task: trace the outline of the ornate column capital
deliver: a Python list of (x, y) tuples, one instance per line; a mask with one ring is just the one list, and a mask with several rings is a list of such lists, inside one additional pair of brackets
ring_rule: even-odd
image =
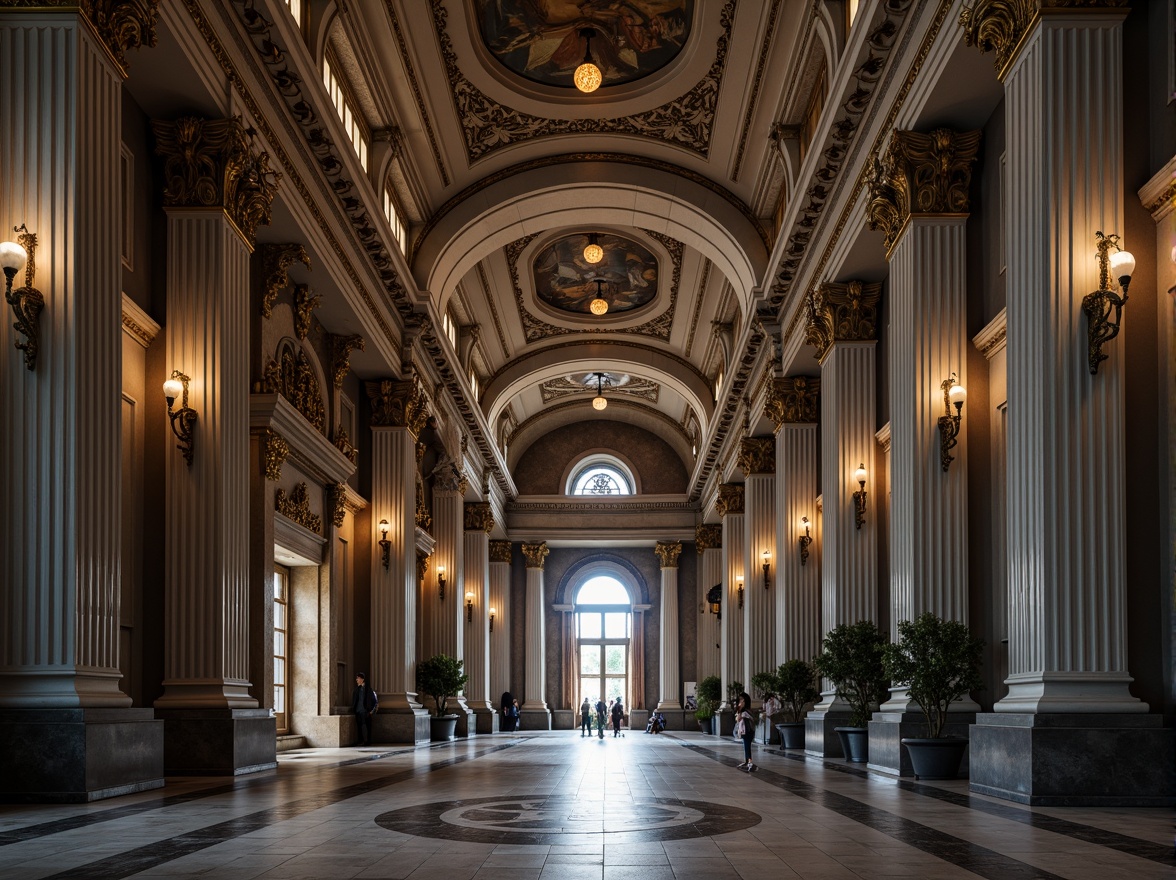
[(494, 528), (495, 522), (491, 504), (487, 502), (465, 502), (464, 507), (464, 531), (483, 531), (488, 535)]
[(281, 175), (270, 168), (268, 152), (253, 150), (250, 136), (238, 117), (212, 120), (196, 117), (183, 117), (173, 121), (154, 121), (152, 125), (156, 136), (156, 152), (165, 158), (163, 206), (182, 208), (221, 208), (232, 221), (250, 248), (254, 248), (257, 227), (271, 223), (271, 207)]
[(912, 214), (966, 214), (970, 210), (968, 193), (973, 165), (976, 159), (981, 136), (981, 131), (957, 132), (943, 127), (928, 133), (898, 130), (892, 133), (889, 145), (881, 157), (874, 156), (869, 183), (869, 200), (866, 206), (869, 229), (883, 232), (888, 259), (903, 228)]
[(696, 528), (696, 550), (700, 554), (707, 550), (714, 549), (720, 549), (722, 546), (722, 528), (721, 524), (699, 524)]
[(327, 491), (327, 499), (333, 525), (338, 528), (343, 526), (345, 520), (347, 488), (343, 482), (328, 484)]
[(546, 542), (529, 544), (525, 543), (520, 546), (526, 562), (526, 568), (531, 569), (543, 569), (546, 557), (551, 553)]
[(738, 463), (745, 476), (775, 474), (775, 443), (773, 438), (765, 437), (748, 437), (741, 440), (738, 451)]
[(365, 342), (362, 336), (356, 335), (342, 336), (328, 333), (328, 341), (334, 385), (337, 389), (342, 387), (345, 378), (350, 369), (349, 357), (353, 350), (365, 351)]
[(820, 378), (797, 376), (773, 379), (769, 387), (764, 411), (772, 421), (776, 432), (785, 424), (810, 424), (819, 422), (819, 400)]
[(664, 542), (656, 542), (655, 553), (658, 557), (662, 569), (678, 568), (678, 560), (682, 550), (682, 545), (680, 541)]
[(127, 52), (131, 49), (156, 46), (156, 24), (160, 0), (74, 0), (68, 3), (51, 0), (11, 0), (6, 6), (22, 6), (33, 7), (42, 12), (48, 7), (64, 7), (64, 11), (79, 10), (83, 13), (124, 78), (128, 76)]
[(372, 405), (371, 426), (376, 427), (406, 427), (414, 440), (418, 438), (429, 416), (428, 408), (429, 400), (423, 387), (414, 374), (407, 380), (393, 380), (389, 379), (365, 382), (366, 390)]
[(822, 361), (834, 342), (867, 341), (875, 339), (881, 283), (870, 284), (855, 280), (845, 283), (823, 283), (813, 290), (808, 297), (808, 315), (805, 341), (815, 346), (818, 359)]
[(744, 510), (744, 484), (725, 483), (719, 485), (716, 506), (717, 511), (721, 517), (725, 517), (729, 514), (742, 514)]
[(512, 561), (512, 546), (510, 541), (506, 540), (491, 540), (489, 543), (489, 561), (492, 563), (497, 562), (510, 564)]
[(432, 472), (434, 493), (448, 493), (464, 495), (468, 487), (468, 481), (456, 463), (446, 455), (443, 455)]

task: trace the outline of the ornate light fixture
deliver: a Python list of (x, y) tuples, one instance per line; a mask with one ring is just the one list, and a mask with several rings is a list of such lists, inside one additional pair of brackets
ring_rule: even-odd
[(706, 595), (706, 603), (709, 607), (710, 612), (721, 619), (721, 606), (723, 589), (721, 583), (709, 589)]
[[(15, 329), (26, 338), (15, 343), (16, 347), (25, 352), (25, 365), (30, 371), (35, 369), (39, 345), (38, 318), (44, 306), (44, 297), (33, 286), (35, 274), (35, 251), (38, 237), (22, 225), (13, 229), (18, 233), (18, 242), (0, 242), (0, 266), (3, 270), (6, 281), (5, 299), (13, 309), (16, 318)], [(15, 276), (23, 267), (25, 271), (25, 285), (15, 291), (12, 289)]]
[(605, 282), (599, 278), (594, 280), (597, 285), (597, 296), (589, 303), (589, 309), (594, 315), (601, 316), (607, 312), (609, 307), (608, 301), (602, 297), (602, 286)]
[(387, 537), (389, 529), (389, 523), (386, 519), (382, 519), (379, 524), (381, 534), (381, 538), (378, 542), (381, 549), (382, 564), (385, 569), (390, 568), (390, 549), (391, 543)]
[(607, 400), (603, 395), (602, 387), (604, 379), (604, 373), (595, 373), (598, 381), (598, 388), (596, 397), (592, 401), (592, 407), (598, 411), (603, 411), (607, 406)]
[[(949, 453), (957, 444), (962, 408), (966, 399), (966, 390), (959, 384), (955, 372), (941, 383), (944, 398), (945, 414), (939, 417), (938, 424), (941, 437), (941, 465), (944, 472), (948, 471), (950, 463), (955, 458)], [(955, 415), (950, 411), (953, 405), (955, 409)]]
[(597, 264), (603, 259), (604, 253), (603, 249), (598, 243), (598, 237), (597, 233), (590, 233), (588, 236), (588, 242), (583, 251), (583, 257), (586, 262), (590, 264)]
[(473, 609), (473, 600), (474, 594), (470, 591), (465, 592), (465, 602), (467, 614), (467, 622), (472, 623)]
[[(188, 405), (189, 387), (190, 378), (179, 370), (173, 370), (170, 379), (164, 382), (163, 388), (172, 431), (179, 441), (176, 448), (180, 449), (188, 466), (192, 466), (194, 447), (194, 426), (197, 419), (197, 412)], [(173, 409), (176, 398), (182, 396), (180, 409)]]
[(592, 28), (582, 28), (578, 34), (586, 40), (586, 49), (583, 63), (576, 68), (573, 77), (575, 85), (582, 93), (591, 93), (598, 89), (602, 83), (603, 79), (601, 70), (592, 60), (590, 48), (590, 40), (596, 36), (596, 30)]
[(809, 547), (813, 540), (810, 533), (810, 523), (807, 516), (802, 516), (800, 524), (800, 528), (803, 532), (798, 539), (801, 565), (805, 567), (809, 554)]
[[(1099, 230), (1096, 234), (1099, 269), (1099, 289), (1085, 296), (1081, 305), (1088, 319), (1088, 354), (1089, 370), (1092, 375), (1097, 374), (1099, 363), (1108, 357), (1101, 352), (1102, 346), (1119, 334), (1122, 308), (1128, 300), (1128, 287), (1137, 262), (1132, 254), (1121, 249), (1119, 234), (1105, 235)], [(1117, 279), (1122, 292), (1121, 296), (1112, 290), (1112, 276)], [(1115, 253), (1110, 253), (1111, 248), (1115, 249)]]
[(744, 579), (743, 575), (737, 575), (736, 577), (737, 589), (738, 607), (741, 611), (744, 606)]
[(489, 632), (492, 633), (496, 614), (496, 609), (492, 606), (489, 611)]
[(445, 595), (445, 588), (446, 584), (445, 577), (445, 567), (439, 565), (437, 569), (438, 597), (440, 601), (444, 601)]
[(853, 477), (856, 482), (858, 482), (860, 489), (852, 494), (855, 511), (855, 523), (858, 530), (862, 528), (865, 519), (867, 492), (866, 494), (865, 485), (867, 477), (867, 472), (862, 462), (855, 471)]
[(762, 560), (763, 582), (765, 590), (769, 589), (769, 575), (771, 560), (771, 551), (767, 549), (764, 549), (761, 555)]

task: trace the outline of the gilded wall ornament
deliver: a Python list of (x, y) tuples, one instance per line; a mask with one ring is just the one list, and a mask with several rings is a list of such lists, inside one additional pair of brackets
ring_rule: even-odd
[(868, 224), (872, 230), (883, 232), (888, 257), (898, 236), (911, 214), (966, 214), (969, 210), (969, 190), (972, 168), (977, 156), (981, 135), (979, 130), (960, 132), (940, 127), (929, 133), (895, 130), (884, 155), (873, 159), (869, 183)]
[(305, 482), (299, 482), (293, 489), (288, 497), (282, 488), (275, 489), (275, 509), (281, 514), (302, 527), (317, 534), (322, 534), (322, 519), (310, 510), (308, 487)]
[(354, 350), (365, 351), (365, 342), (362, 336), (356, 335), (345, 336), (329, 334), (328, 340), (334, 387), (342, 388), (345, 378), (350, 369), (349, 357)]
[(464, 531), (482, 531), (488, 534), (495, 528), (495, 522), (491, 504), (487, 502), (466, 502), (464, 506)]
[(696, 526), (695, 540), (697, 552), (701, 554), (707, 550), (722, 548), (722, 524), (700, 524)]
[(327, 499), (333, 525), (337, 528), (342, 527), (344, 523), (346, 510), (346, 485), (342, 483), (334, 483), (327, 487)]
[(765, 405), (765, 412), (772, 421), (777, 432), (785, 423), (798, 424), (818, 423), (819, 419), (819, 400), (820, 378), (796, 376), (772, 379)]
[(431, 534), (432, 516), (428, 506), (425, 501), (424, 485), (422, 479), (417, 475), (416, 485), (415, 526)]
[(739, 466), (747, 477), (754, 475), (774, 474), (776, 465), (775, 448), (775, 440), (771, 437), (745, 437), (740, 441), (737, 457)]
[(152, 125), (156, 136), (156, 151), (164, 157), (164, 207), (222, 207), (250, 247), (254, 246), (257, 227), (270, 224), (271, 207), (281, 175), (269, 168), (269, 153), (253, 151), (250, 138), (239, 117), (211, 120), (194, 117), (185, 117), (172, 121), (154, 121)]
[(312, 312), (320, 306), (321, 296), (315, 294), (307, 284), (296, 284), (294, 291), (294, 326), (296, 337), (300, 340), (306, 340), (311, 327)]
[(877, 319), (877, 309), (881, 293), (881, 283), (868, 284), (858, 281), (843, 283), (823, 283), (811, 293), (809, 299), (809, 319), (805, 339), (816, 348), (818, 360), (822, 360), (835, 342), (875, 340)]
[(535, 568), (540, 569), (544, 568), (545, 560), (549, 554), (550, 550), (546, 542), (526, 544), (521, 544), (521, 550), (526, 563), (526, 568), (530, 569)]
[(431, 475), (433, 479), (433, 489), (435, 496), (438, 492), (464, 494), (468, 486), (468, 482), (456, 462), (443, 454), (440, 460)]
[(280, 341), (275, 358), (269, 361), (264, 370), (262, 386), (266, 393), (282, 394), (319, 432), (326, 432), (326, 415), (318, 378), (305, 352), (288, 338)]
[(504, 540), (493, 540), (489, 542), (489, 561), (493, 563), (497, 562), (510, 564), (512, 561), (512, 546), (510, 541)]
[(336, 429), (334, 441), (335, 447), (347, 457), (353, 464), (357, 464), (358, 454), (358, 450), (350, 441), (349, 434), (344, 426), (341, 423)]
[[(80, 8), (89, 21), (98, 37), (107, 48), (124, 78), (128, 75), (126, 52), (131, 49), (156, 46), (156, 22), (160, 0), (75, 0), (68, 5)], [(51, 0), (19, 0), (2, 5), (42, 8), (67, 5)]]
[(410, 379), (369, 381), (365, 385), (372, 407), (371, 423), (373, 427), (406, 427), (414, 440), (418, 438), (429, 416), (429, 400), (418, 378), (413, 374)]
[(674, 568), (678, 568), (678, 560), (682, 550), (682, 545), (680, 541), (664, 542), (656, 542), (655, 551), (662, 569)]
[(267, 429), (265, 434), (264, 453), (264, 471), (266, 479), (276, 481), (281, 478), (282, 468), (290, 452), (289, 445), (279, 433), (272, 429)]
[(312, 267), (310, 257), (304, 246), (296, 243), (284, 244), (261, 244), (263, 285), (261, 311), (263, 317), (268, 318), (272, 317), (272, 308), (280, 292), (290, 284), (288, 269), (296, 262), (301, 262), (309, 271)]
[(725, 517), (729, 514), (744, 514), (744, 484), (724, 483), (718, 486), (718, 497), (716, 503), (716, 510), (721, 517)]
[(416, 569), (418, 585), (423, 583), (428, 570), (428, 563), (431, 556), (418, 550), (416, 553)]

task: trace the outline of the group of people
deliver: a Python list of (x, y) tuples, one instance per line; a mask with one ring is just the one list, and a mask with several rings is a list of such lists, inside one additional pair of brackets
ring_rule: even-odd
[(607, 707), (602, 699), (598, 699), (594, 707), (591, 704), (589, 698), (585, 697), (580, 707), (581, 723), (581, 736), (592, 736), (592, 728), (593, 713), (595, 709), (595, 721), (599, 738), (603, 739), (606, 720), (610, 719), (615, 738), (621, 736), (621, 727), (625, 715), (623, 703), (621, 698), (611, 699)]
[(520, 713), (518, 700), (512, 696), (511, 692), (503, 692), (501, 699), (501, 709), (502, 719), (500, 725), (500, 732), (514, 732), (519, 730), (520, 720)]

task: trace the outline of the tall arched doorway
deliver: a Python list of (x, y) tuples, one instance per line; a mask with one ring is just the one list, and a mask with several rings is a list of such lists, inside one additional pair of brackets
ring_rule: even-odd
[(594, 704), (599, 698), (605, 701), (621, 698), (626, 706), (631, 705), (631, 689), (632, 601), (628, 589), (615, 575), (598, 572), (585, 580), (576, 592), (574, 604), (579, 675), (577, 704), (586, 697)]

